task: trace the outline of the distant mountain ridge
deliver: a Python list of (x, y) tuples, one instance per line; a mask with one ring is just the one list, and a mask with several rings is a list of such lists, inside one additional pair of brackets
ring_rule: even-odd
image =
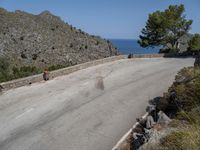
[(66, 23), (56, 16), (52, 15), (49, 11), (45, 11), (37, 15), (30, 14), (22, 11), (9, 12), (1, 7), (0, 10), (0, 58), (3, 57), (9, 60), (10, 64), (17, 67), (24, 66), (35, 66), (42, 69), (52, 66), (60, 65), (65, 66), (69, 66), (93, 60), (107, 57), (111, 56), (118, 55), (117, 49), (108, 41), (96, 36), (92, 36)]

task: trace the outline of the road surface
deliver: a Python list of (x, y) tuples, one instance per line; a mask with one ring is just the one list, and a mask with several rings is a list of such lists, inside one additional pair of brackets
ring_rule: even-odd
[(130, 128), (135, 122), (135, 118), (143, 115), (149, 99), (162, 95), (172, 83), (177, 72), (182, 68), (188, 66), (192, 66), (194, 61), (192, 58), (183, 59), (167, 58), (140, 58), (142, 59), (121, 60), (84, 69), (65, 76), (58, 77), (50, 81), (37, 83), (4, 92), (0, 96), (0, 150), (110, 150), (117, 142)]

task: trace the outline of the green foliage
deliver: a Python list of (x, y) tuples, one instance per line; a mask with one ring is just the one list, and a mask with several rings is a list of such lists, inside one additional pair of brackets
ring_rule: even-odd
[(182, 150), (182, 146), (181, 141), (183, 141), (183, 137), (186, 136), (187, 136), (187, 134), (183, 132), (174, 132), (172, 133), (166, 137), (165, 138), (162, 143), (162, 147), (163, 146), (167, 148), (170, 148), (172, 150)]
[(0, 72), (6, 72), (9, 68), (9, 63), (6, 58), (0, 58)]
[(25, 77), (37, 74), (41, 72), (41, 71), (34, 66), (30, 67), (32, 66), (24, 66), (19, 68), (15, 67), (12, 68), (13, 74), (12, 73), (13, 79), (15, 79)]
[(189, 42), (189, 46), (188, 50), (192, 52), (199, 53), (200, 51), (200, 34), (195, 34), (195, 36), (194, 34), (192, 38)]
[(173, 90), (176, 92), (177, 102), (181, 104), (182, 105), (182, 109), (187, 110), (187, 111), (191, 109), (195, 106), (196, 106), (200, 105), (200, 69), (196, 69), (191, 67), (192, 68), (186, 68), (182, 69), (176, 77), (176, 80), (180, 80), (178, 79), (182, 78), (182, 83), (177, 84), (173, 86)]
[[(9, 62), (8, 60), (4, 58), (0, 58), (0, 83), (3, 82), (9, 81), (15, 79), (21, 78), (33, 75), (40, 73), (42, 73), (42, 70), (38, 68), (37, 68), (34, 66), (25, 66), (19, 67), (13, 66), (15, 67), (10, 66)], [(69, 61), (65, 66), (61, 65), (53, 65), (49, 67), (48, 68), (49, 71), (55, 70), (70, 66), (72, 65)], [(34, 56), (35, 59), (38, 56)]]
[(47, 70), (51, 71), (59, 69), (66, 67), (62, 65), (53, 65), (47, 68), (49, 69)]
[(200, 83), (192, 83), (190, 84), (182, 85), (182, 84), (177, 86), (175, 89), (177, 94), (178, 99), (179, 98), (178, 102), (181, 103), (184, 110), (189, 110), (195, 106), (193, 105), (199, 105), (200, 103)]
[(10, 71), (10, 65), (8, 61), (6, 59), (2, 58), (0, 60), (0, 82), (5, 82), (11, 80), (20, 78), (25, 77), (32, 75), (33, 75), (37, 74), (41, 72), (42, 71), (33, 66), (23, 66), (19, 68), (17, 67), (13, 67)]
[(192, 111), (186, 112), (188, 111), (183, 111), (183, 110), (177, 113), (177, 115), (176, 119), (181, 120), (187, 121), (187, 123), (192, 124), (199, 124), (200, 122), (200, 107), (198, 106), (194, 106), (196, 107), (190, 110)]
[(21, 58), (26, 59), (28, 57), (23, 53), (21, 53)]
[(96, 45), (99, 45), (101, 43), (98, 41), (96, 41)]
[(192, 20), (187, 20), (185, 19), (185, 15), (183, 15), (184, 10), (184, 5), (171, 5), (164, 11), (157, 11), (149, 15), (145, 28), (142, 29), (142, 35), (140, 35), (140, 40), (137, 42), (143, 47), (166, 46), (170, 49), (174, 49), (177, 50), (179, 38), (188, 32), (192, 23)]
[[(176, 83), (175, 82), (168, 92), (175, 91), (176, 94), (175, 103), (174, 105), (179, 104), (181, 104), (178, 112), (176, 115), (176, 119), (178, 119), (180, 123), (179, 123), (177, 127), (177, 131), (173, 132), (163, 139), (162, 140), (160, 149), (171, 150), (190, 150), (188, 149), (195, 150), (200, 149), (200, 69), (198, 68), (188, 67), (190, 68), (185, 68), (180, 71), (176, 77), (176, 81), (182, 79), (182, 82)], [(169, 98), (167, 102), (170, 102)], [(169, 104), (172, 105), (172, 103)]]
[(165, 56), (173, 56), (177, 54), (179, 50), (174, 48), (162, 48), (164, 49), (160, 49), (159, 53), (163, 53), (168, 54)]
[(70, 48), (73, 48), (73, 44), (71, 42), (70, 44)]
[(9, 61), (8, 63), (7, 59), (3, 58), (0, 58), (0, 82), (3, 82), (8, 80), (9, 76)]
[(38, 54), (33, 54), (32, 57), (33, 60), (36, 60), (38, 56), (36, 55)]

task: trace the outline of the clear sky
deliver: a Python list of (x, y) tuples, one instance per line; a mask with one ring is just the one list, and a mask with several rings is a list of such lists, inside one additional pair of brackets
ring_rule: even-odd
[(191, 33), (200, 33), (200, 0), (0, 0), (0, 6), (10, 11), (21, 10), (34, 14), (38, 14), (44, 10), (48, 10), (54, 14), (61, 17), (64, 21), (91, 34), (98, 35), (104, 38), (109, 38), (132, 39), (137, 39), (139, 35), (142, 28), (144, 27), (149, 13), (151, 13), (157, 10), (163, 10), (171, 4), (184, 4), (186, 9), (185, 13), (187, 18), (193, 20), (193, 23)]

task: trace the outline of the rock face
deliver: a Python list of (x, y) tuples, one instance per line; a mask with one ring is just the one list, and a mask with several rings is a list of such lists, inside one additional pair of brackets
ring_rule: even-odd
[(38, 15), (34, 15), (21, 11), (9, 12), (1, 8), (0, 11), (0, 57), (6, 57), (13, 66), (35, 66), (43, 69), (46, 67), (60, 65), (65, 66), (69, 66), (93, 60), (111, 56), (118, 54), (117, 50), (112, 46), (110, 42), (100, 38), (96, 36), (92, 36), (82, 31), (75, 28), (61, 20), (60, 18), (51, 14), (50, 12), (46, 11), (43, 12)]

